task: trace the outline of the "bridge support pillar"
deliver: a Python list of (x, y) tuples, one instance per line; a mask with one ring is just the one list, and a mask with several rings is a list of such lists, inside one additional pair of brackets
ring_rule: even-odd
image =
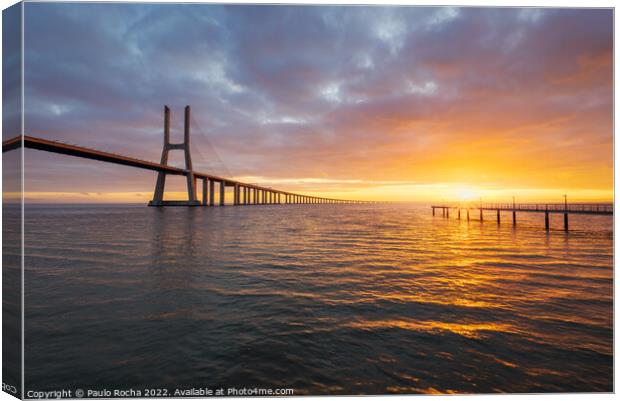
[(235, 182), (233, 189), (234, 187), (234, 191), (233, 195), (234, 199), (233, 204), (236, 206), (238, 206), (240, 202), (240, 189), (238, 184), (236, 183)]
[(209, 180), (207, 178), (203, 178), (202, 183), (202, 204), (203, 206), (207, 206), (208, 204), (208, 182)]
[(226, 193), (225, 187), (225, 183), (224, 181), (220, 181), (219, 198), (220, 198), (219, 203), (220, 206), (225, 206), (225, 191)]
[(211, 179), (209, 179), (209, 206), (214, 206), (215, 202), (215, 182)]
[(149, 202), (149, 206), (165, 206), (169, 205), (180, 206), (199, 206), (202, 204), (197, 200), (196, 191), (196, 179), (193, 172), (190, 148), (190, 106), (185, 106), (184, 121), (184, 142), (179, 144), (174, 144), (170, 143), (170, 110), (168, 106), (164, 106), (164, 142), (160, 164), (164, 165), (168, 165), (168, 154), (170, 150), (183, 150), (185, 155), (185, 163), (188, 199), (185, 201), (164, 201), (165, 183), (167, 173), (162, 171), (158, 173), (153, 199)]
[(446, 217), (449, 218), (449, 208), (450, 207), (446, 208)]

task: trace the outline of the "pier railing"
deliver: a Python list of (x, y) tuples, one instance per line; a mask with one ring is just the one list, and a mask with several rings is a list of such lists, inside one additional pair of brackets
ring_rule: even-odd
[[(561, 203), (547, 203), (543, 204), (535, 203), (483, 203), (482, 208), (486, 210), (507, 210), (528, 211), (537, 211), (542, 212), (546, 211), (561, 212), (565, 211), (579, 213), (592, 213), (613, 214), (613, 204), (609, 203), (571, 203), (567, 204)], [(478, 208), (481, 206), (472, 204), (470, 205), (464, 205), (461, 207)]]

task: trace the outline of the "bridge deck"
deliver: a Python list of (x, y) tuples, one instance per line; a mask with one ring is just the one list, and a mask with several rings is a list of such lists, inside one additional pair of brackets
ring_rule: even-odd
[[(190, 172), (184, 169), (143, 160), (131, 157), (66, 143), (26, 135), (13, 138), (3, 141), (2, 148), (3, 153), (22, 147), (34, 149), (100, 161), (143, 169), (171, 174), (187, 176)], [(311, 199), (318, 199), (337, 202), (349, 202), (362, 203), (362, 201), (357, 201), (329, 198), (317, 197), (284, 191), (258, 185), (246, 183), (201, 172), (194, 171), (193, 174), (198, 179), (206, 179), (224, 183), (225, 186), (242, 186), (248, 188), (272, 192), (277, 194), (299, 196)]]

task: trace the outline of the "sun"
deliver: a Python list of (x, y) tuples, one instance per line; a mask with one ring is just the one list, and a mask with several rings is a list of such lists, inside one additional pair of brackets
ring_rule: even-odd
[(457, 196), (460, 201), (470, 201), (478, 198), (478, 193), (474, 189), (467, 187), (459, 187), (457, 191)]

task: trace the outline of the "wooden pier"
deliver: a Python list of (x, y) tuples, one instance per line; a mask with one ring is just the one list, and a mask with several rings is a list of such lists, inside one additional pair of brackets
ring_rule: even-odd
[(490, 211), (495, 212), (496, 216), (497, 224), (501, 224), (501, 212), (512, 212), (512, 225), (517, 226), (517, 213), (544, 213), (545, 230), (550, 230), (549, 215), (553, 213), (558, 214), (563, 214), (564, 226), (564, 230), (568, 232), (569, 226), (568, 214), (597, 215), (604, 215), (613, 216), (613, 203), (550, 203), (546, 204), (532, 203), (500, 203), (482, 204), (475, 205), (447, 204), (431, 205), (433, 216), (436, 216), (436, 209), (441, 209), (442, 217), (449, 218), (451, 209), (455, 211), (458, 219), (461, 220), (463, 212), (466, 220), (470, 222), (472, 211), (479, 215), (479, 221), (484, 221), (484, 211)]

